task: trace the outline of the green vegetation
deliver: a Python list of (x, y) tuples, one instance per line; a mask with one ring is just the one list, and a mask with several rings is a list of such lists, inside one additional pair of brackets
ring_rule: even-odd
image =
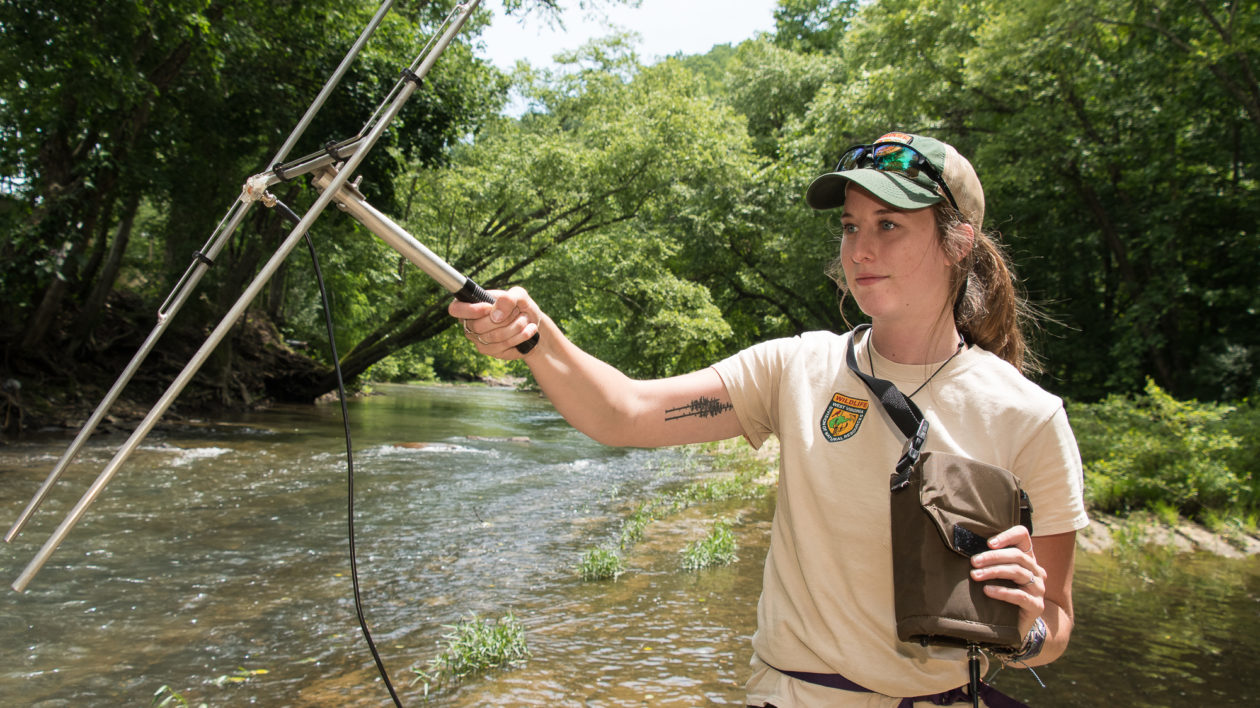
[(624, 567), (621, 557), (616, 549), (605, 547), (599, 547), (588, 550), (584, 553), (578, 566), (578, 572), (583, 580), (589, 581), (614, 580), (624, 572)]
[(619, 538), (619, 548), (626, 549), (641, 540), (644, 530), (652, 521), (672, 515), (697, 504), (718, 502), (733, 499), (749, 499), (765, 496), (772, 488), (761, 480), (774, 472), (774, 462), (757, 456), (739, 440), (689, 446), (687, 450), (692, 457), (684, 463), (690, 467), (724, 470), (723, 474), (717, 477), (694, 482), (681, 489), (662, 493), (638, 505), (623, 523)]
[(426, 669), (412, 668), (416, 676), (415, 682), (423, 682), (425, 694), (439, 687), (456, 683), (468, 676), (521, 662), (529, 655), (524, 628), (510, 611), (496, 621), (482, 619), (474, 614), (452, 626), (445, 626), (450, 632), (444, 636), (448, 645), (439, 655), (431, 659)]
[(1247, 403), (1235, 406), (1177, 400), (1150, 381), (1143, 396), (1110, 396), (1096, 404), (1070, 404), (1069, 410), (1085, 467), (1087, 500), (1093, 509), (1124, 514), (1141, 510), (1150, 511), (1163, 521), (1174, 523), (1180, 515), (1224, 529), (1227, 517), (1244, 526), (1260, 509), (1260, 445), (1254, 435), (1260, 414), (1254, 405)]
[[(739, 440), (685, 446), (683, 466), (687, 471), (722, 470), (720, 475), (692, 483), (680, 489), (663, 492), (637, 505), (622, 523), (615, 550), (604, 545), (584, 551), (578, 570), (584, 580), (602, 580), (618, 577), (624, 569), (618, 550), (623, 551), (641, 541), (646, 528), (653, 522), (673, 515), (693, 506), (737, 499), (756, 499), (772, 493), (773, 485), (764, 481), (774, 475), (776, 460), (773, 456), (759, 455)], [(730, 531), (730, 522), (716, 522), (712, 533), (693, 550), (684, 551), (690, 564), (692, 557), (698, 562), (706, 558), (713, 560), (689, 567), (695, 568), (734, 561), (734, 538)]]
[[(860, 317), (849, 302), (843, 315), (823, 268), (837, 251), (828, 219), (802, 206), (803, 188), (848, 146), (896, 129), (935, 134), (970, 156), (984, 182), (990, 224), (1001, 229), (1028, 291), (1053, 318), (1035, 342), (1048, 364), (1046, 387), (1083, 403), (1142, 392), (1147, 378), (1176, 398), (1234, 402), (1260, 394), (1260, 336), (1252, 322), (1260, 288), (1260, 169), (1260, 16), (1252, 3), (1103, 0), (781, 0), (771, 36), (647, 66), (635, 59), (633, 40), (616, 34), (560, 58), (560, 70), (504, 73), (475, 55), (476, 34), (488, 18), (481, 10), (361, 169), (364, 194), (419, 240), (489, 288), (522, 283), (577, 343), (637, 377), (685, 372), (758, 341), (814, 329), (842, 329)], [(293, 13), (261, 0), (232, 3), (122, 1), (92, 7), (69, 0), (0, 3), (0, 273), (8, 305), (0, 314), (0, 378), (23, 381), (22, 397), (4, 391), (3, 404), (37, 411), (33, 398), (86, 395), (117, 374), (117, 357), (131, 354), (156, 310), (250, 175), (260, 171), (371, 13), (371, 5), (318, 0)], [(415, 380), (524, 373), (474, 354), (444, 312), (449, 296), (344, 216), (333, 212), (314, 228), (332, 298), (343, 368), (350, 379)], [(229, 349), (207, 363), (204, 401), (311, 400), (334, 387), (311, 266), (292, 257), (257, 302), (255, 315), (315, 360), (307, 376), (288, 366), (243, 380), (254, 359)], [(294, 155), (355, 134), (450, 3), (411, 3), (392, 12)], [(269, 210), (256, 207), (178, 319), (190, 342), (236, 298), (287, 229)], [(277, 196), (301, 211), (315, 196), (300, 179), (276, 187)], [(501, 114), (513, 87), (530, 102), (524, 116)], [(511, 8), (555, 10), (550, 0), (513, 0)], [(1146, 493), (1114, 488), (1106, 494), (1126, 500)]]
[(1205, 509), (1202, 514), (1200, 520), (1210, 531), (1219, 535), (1232, 545), (1242, 549), (1245, 537), (1256, 537), (1260, 531), (1258, 524), (1260, 520), (1260, 514), (1254, 511), (1247, 511), (1239, 513), (1209, 509)]
[(687, 570), (697, 570), (709, 567), (732, 564), (736, 559), (737, 544), (731, 529), (731, 522), (726, 519), (716, 519), (713, 524), (711, 530), (704, 538), (689, 544), (682, 551), (682, 567)]
[[(364, 194), (422, 242), (489, 288), (524, 284), (575, 342), (636, 377), (689, 371), (758, 341), (814, 329), (843, 329), (861, 317), (821, 274), (836, 250), (831, 220), (802, 206), (803, 188), (848, 146), (896, 129), (939, 135), (970, 156), (984, 182), (990, 224), (1001, 229), (1028, 292), (1051, 316), (1033, 344), (1048, 364), (1042, 384), (1071, 400), (1094, 509), (1191, 518), (1233, 532), (1254, 526), (1260, 503), (1255, 442), (1260, 436), (1260, 338), (1253, 308), (1260, 295), (1260, 79), (1260, 15), (1252, 3), (1101, 0), (780, 0), (772, 35), (646, 66), (636, 59), (632, 38), (615, 34), (560, 57), (557, 71), (502, 72), (474, 54), (486, 10), (474, 19), (361, 169)], [(114, 379), (164, 299), (251, 174), (260, 171), (372, 12), (366, 5), (318, 0), (294, 14), (263, 1), (86, 4), (82, 2), (0, 3), (0, 287), (9, 299), (0, 316), (0, 399), (8, 429), (31, 424), (22, 413), (65, 409)], [(315, 230), (331, 291), (343, 368), (350, 379), (421, 380), (526, 375), (523, 366), (478, 356), (444, 312), (450, 296), (349, 220), (329, 212)], [(203, 401), (311, 400), (334, 387), (311, 266), (292, 257), (245, 318), (274, 337), (306, 344), (275, 370), (242, 374), (258, 360), (229, 341), (198, 378)], [(450, 6), (425, 2), (392, 12), (294, 155), (353, 134)], [(287, 229), (274, 214), (256, 206), (177, 321), (190, 329), (164, 338), (173, 347), (191, 341), (235, 299)], [(645, 501), (627, 517), (616, 545), (623, 550), (639, 540), (650, 522), (692, 504), (746, 493), (740, 474)], [(312, 202), (312, 189), (297, 179), (276, 187), (278, 197), (297, 208)], [(530, 103), (520, 117), (501, 112), (513, 88)], [(550, 0), (511, 0), (512, 9), (556, 11)]]

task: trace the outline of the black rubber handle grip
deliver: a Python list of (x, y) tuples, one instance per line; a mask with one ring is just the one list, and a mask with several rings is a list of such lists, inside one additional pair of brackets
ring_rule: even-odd
[[(454, 293), (455, 298), (463, 302), (472, 303), (479, 302), (493, 304), (496, 300), (479, 285), (470, 278), (466, 278), (465, 282), (462, 288)], [(539, 335), (537, 331), (531, 338), (517, 345), (516, 349), (522, 354), (527, 354), (539, 343)]]

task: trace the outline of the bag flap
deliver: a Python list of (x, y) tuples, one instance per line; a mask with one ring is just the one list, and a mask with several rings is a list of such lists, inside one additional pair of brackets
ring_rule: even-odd
[(1011, 473), (1001, 468), (959, 456), (940, 452), (923, 453), (919, 467), (922, 480), (920, 488), (920, 504), (933, 520), (944, 543), (959, 554), (968, 557), (987, 550), (987, 538), (1021, 523), (1019, 482)]

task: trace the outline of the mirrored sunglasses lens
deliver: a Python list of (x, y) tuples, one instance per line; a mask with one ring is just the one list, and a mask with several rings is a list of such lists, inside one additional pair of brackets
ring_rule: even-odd
[(869, 149), (866, 145), (852, 148), (841, 157), (835, 171), (844, 171), (861, 168), (864, 158), (869, 158)]
[(911, 178), (917, 177), (919, 172), (919, 163), (921, 159), (917, 153), (904, 147), (892, 145), (885, 145), (874, 148), (874, 161), (877, 169), (898, 172), (905, 174)]

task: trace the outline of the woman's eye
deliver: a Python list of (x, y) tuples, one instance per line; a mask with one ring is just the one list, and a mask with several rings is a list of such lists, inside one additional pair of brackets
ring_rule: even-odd
[(886, 231), (894, 229), (898, 226), (895, 222), (885, 220), (885, 221), (880, 222), (881, 229)]
[(845, 223), (847, 224), (842, 224), (842, 229), (843, 233), (848, 234), (856, 233), (857, 229), (856, 225), (849, 223)]

